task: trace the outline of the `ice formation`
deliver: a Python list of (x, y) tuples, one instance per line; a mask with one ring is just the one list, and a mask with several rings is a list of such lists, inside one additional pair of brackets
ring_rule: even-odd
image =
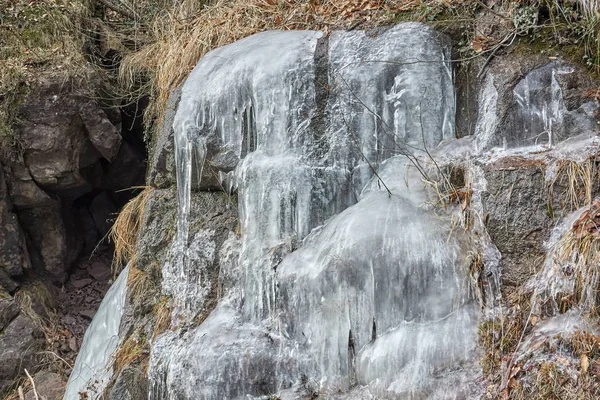
[(166, 332), (153, 345), (150, 364), (151, 399), (200, 398), (209, 399), (258, 397), (297, 389), (326, 393), (361, 391), (380, 398), (435, 396), (441, 398), (459, 398), (464, 392), (446, 393), (437, 389), (476, 377), (464, 364), (474, 360), (477, 314), (466, 280), (467, 241), (458, 233), (451, 234), (449, 221), (423, 209), (430, 196), (423, 183), (422, 156), (442, 140), (454, 137), (454, 98), (449, 47), (438, 34), (420, 24), (405, 24), (377, 32), (336, 32), (327, 38), (320, 32), (269, 32), (255, 35), (207, 54), (187, 79), (174, 123), (180, 209), (176, 252), (188, 254), (169, 263), (166, 269), (180, 268), (180, 279), (163, 281), (163, 290), (198, 308), (202, 301), (197, 290), (178, 290), (171, 287), (198, 278), (185, 272), (204, 262), (189, 252), (196, 240), (189, 237), (190, 193), (205, 164), (218, 165), (226, 157), (235, 168), (220, 170), (224, 186), (237, 190), (242, 236), (225, 273), (234, 276), (242, 290), (228, 290), (216, 308), (202, 324), (181, 336)]
[[(511, 92), (515, 103), (507, 106), (494, 85), (494, 74), (487, 74), (479, 97), (479, 114), (474, 138), (454, 139), (455, 100), (449, 47), (443, 36), (420, 24), (409, 23), (369, 32), (335, 32), (328, 36), (316, 31), (264, 32), (207, 53), (186, 80), (173, 125), (179, 203), (178, 232), (162, 271), (162, 292), (174, 298), (177, 329), (160, 334), (152, 343), (148, 372), (150, 400), (272, 398), (291, 399), (322, 394), (333, 399), (448, 399), (481, 398), (476, 335), (481, 312), (466, 274), (475, 251), (483, 257), (484, 286), (479, 293), (491, 307), (499, 303), (500, 255), (485, 229), (482, 193), (487, 189), (483, 167), (509, 155), (548, 160), (583, 157), (598, 141), (579, 135), (554, 148), (555, 141), (571, 136), (590, 123), (588, 108), (566, 110), (558, 77), (572, 72), (560, 63), (551, 63), (526, 75)], [(106, 381), (108, 355), (115, 349), (125, 293), (124, 273), (108, 294), (87, 335), (65, 397), (69, 400), (95, 379), (100, 391)], [(200, 187), (208, 167), (227, 191), (237, 193), (241, 236), (231, 233), (219, 250), (213, 229), (189, 229), (194, 219), (191, 202), (193, 188)], [(440, 200), (423, 179), (439, 165), (464, 164), (473, 189), (471, 200), (472, 226), (469, 234), (455, 226), (451, 215), (427, 205)], [(207, 269), (219, 259), (221, 289), (217, 306), (198, 327), (193, 320), (204, 311), (213, 284)], [(538, 294), (556, 283), (550, 256), (535, 286)], [(564, 221), (560, 236), (569, 228), (574, 218)], [(504, 108), (512, 106), (508, 124)]]
[(84, 395), (91, 400), (100, 398), (112, 374), (112, 356), (120, 341), (119, 336), (119, 331), (121, 320), (124, 310), (127, 291), (127, 278), (130, 267), (126, 267), (120, 274), (105, 296), (86, 333), (73, 369), (68, 381), (64, 399), (69, 400), (79, 399)]

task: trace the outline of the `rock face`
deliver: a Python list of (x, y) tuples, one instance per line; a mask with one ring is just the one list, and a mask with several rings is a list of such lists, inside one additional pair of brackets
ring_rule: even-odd
[(103, 157), (110, 161), (114, 158), (119, 148), (121, 140), (114, 126), (97, 104), (84, 100), (83, 96), (74, 95), (68, 88), (61, 88), (58, 82), (51, 81), (39, 89), (39, 93), (31, 99), (21, 113), (22, 122), (18, 127), (16, 134), (19, 141), (23, 143), (25, 164), (35, 182), (44, 189), (69, 196), (76, 197), (91, 190), (100, 178), (102, 169), (98, 161)]
[(552, 145), (570, 137), (597, 130), (597, 103), (584, 95), (586, 91), (594, 88), (592, 80), (583, 73), (580, 68), (560, 61), (550, 61), (540, 56), (510, 56), (494, 62), (484, 79), (480, 93), (480, 108), (477, 135), (481, 146), (487, 149), (498, 145), (511, 148), (543, 144)]
[(16, 285), (10, 277), (14, 277), (23, 274), (23, 271), (30, 268), (29, 255), (23, 234), (16, 215), (13, 211), (4, 179), (3, 175), (0, 170), (0, 286), (9, 291), (14, 291)]
[[(81, 278), (67, 283), (80, 256), (88, 257), (111, 227), (116, 211), (131, 198), (131, 193), (118, 191), (143, 184), (145, 169), (144, 152), (121, 138), (121, 123), (118, 109), (108, 109), (106, 104), (99, 103), (89, 87), (82, 87), (60, 77), (40, 76), (19, 109), (18, 121), (13, 129), (19, 148), (10, 159), (1, 160), (0, 179), (0, 293), (3, 303), (0, 309), (2, 366), (0, 370), (0, 393), (27, 369), (33, 375), (41, 366), (48, 367), (48, 363), (40, 364), (37, 359), (39, 352), (50, 349), (65, 358), (67, 350), (76, 351), (78, 346), (75, 332), (84, 328), (95, 313), (94, 300), (106, 290), (107, 270), (94, 269), (94, 279), (84, 276), (92, 282), (83, 289), (75, 287)], [(62, 301), (71, 297), (76, 291), (88, 291), (80, 307), (72, 310), (74, 323), (70, 325), (47, 311), (65, 312)], [(50, 377), (47, 389), (38, 393), (49, 398), (61, 397), (64, 390), (64, 381), (56, 388), (54, 377)], [(44, 318), (44, 324), (52, 317), (52, 328), (56, 330), (52, 343), (46, 342), (36, 314)], [(43, 284), (48, 298), (30, 287)], [(58, 343), (69, 338), (65, 353)], [(57, 284), (64, 288), (60, 293), (51, 289)], [(40, 383), (47, 382), (44, 375)], [(61, 295), (61, 302), (55, 301)]]
[(8, 385), (12, 383), (13, 378), (21, 374), (24, 368), (31, 370), (35, 369), (39, 362), (38, 357), (38, 352), (42, 350), (44, 342), (43, 338), (43, 334), (39, 326), (27, 316), (20, 312), (7, 326), (2, 329), (3, 334), (0, 343), (0, 385), (0, 389), (4, 390)]
[[(579, 328), (591, 331), (575, 311), (595, 309), (580, 299), (596, 297), (578, 292), (582, 279), (597, 288), (598, 274), (582, 267), (572, 274), (555, 240), (545, 244), (560, 221), (560, 237), (567, 237), (596, 193), (597, 105), (584, 95), (593, 83), (573, 65), (532, 55), (519, 62), (512, 56), (492, 60), (478, 87), (477, 118), (472, 137), (455, 138), (455, 98), (449, 44), (445, 37), (420, 24), (405, 24), (369, 32), (265, 32), (207, 53), (171, 100), (165, 126), (155, 140), (147, 181), (157, 186), (146, 202), (135, 268), (161, 287), (162, 301), (152, 289), (146, 297), (130, 293), (128, 313), (103, 311), (101, 320), (114, 327), (123, 318), (118, 338), (123, 344), (140, 337), (151, 338), (129, 368), (148, 365), (147, 377), (122, 368), (104, 393), (112, 398), (159, 399), (325, 398), (348, 399), (472, 399), (484, 397), (487, 385), (479, 360), (491, 350), (480, 345), (483, 331), (515, 293), (531, 298), (535, 319), (517, 327), (523, 341), (498, 368), (522, 378), (524, 362), (537, 372), (545, 357), (528, 358), (541, 337), (553, 339), (562, 326), (570, 339)], [(69, 394), (86, 388), (92, 398), (99, 389), (75, 375), (69, 383)], [(489, 383), (500, 396), (516, 383), (500, 373)], [(104, 343), (108, 333), (98, 325), (86, 335), (88, 343)], [(94, 366), (104, 383), (112, 365), (107, 359)], [(91, 344), (78, 357), (86, 361), (93, 357)], [(126, 294), (121, 285), (107, 302)], [(577, 373), (576, 360), (569, 360), (569, 370)], [(565, 217), (585, 203), (575, 217)], [(546, 299), (557, 307), (546, 310)]]

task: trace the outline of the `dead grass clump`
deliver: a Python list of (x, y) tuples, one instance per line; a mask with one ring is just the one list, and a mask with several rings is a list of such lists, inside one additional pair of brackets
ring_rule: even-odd
[(127, 263), (135, 264), (137, 251), (136, 244), (142, 223), (146, 203), (153, 188), (146, 186), (138, 195), (127, 203), (122, 209), (110, 230), (109, 237), (114, 244), (115, 249), (113, 261), (113, 274), (116, 276)]
[(590, 158), (583, 162), (578, 162), (570, 160), (565, 160), (558, 163), (557, 171), (552, 181), (549, 186), (549, 191), (550, 203), (553, 199), (556, 185), (564, 188), (560, 194), (560, 198), (563, 199), (561, 205), (563, 209), (572, 211), (586, 205), (590, 205), (592, 201), (595, 190), (595, 184), (598, 180), (600, 176), (594, 158)]
[(88, 16), (89, 11), (87, 1), (49, 0), (38, 1), (16, 0), (3, 1), (0, 7), (0, 91), (0, 150), (4, 158), (13, 156), (12, 151), (16, 144), (12, 128), (17, 120), (17, 112), (19, 107), (35, 81), (45, 74), (65, 77), (65, 81), (83, 79), (89, 74), (89, 67), (81, 50), (85, 41), (80, 29), (81, 21)]
[(584, 311), (597, 314), (599, 301), (600, 277), (600, 201), (593, 201), (574, 223), (572, 227), (560, 240), (556, 245), (554, 251), (554, 262), (561, 266), (563, 274), (574, 281), (574, 289), (568, 301), (574, 305), (578, 305)]
[(132, 299), (136, 300), (142, 298), (150, 293), (154, 293), (156, 289), (156, 285), (149, 273), (134, 267), (135, 266), (130, 266), (127, 284), (128, 288), (128, 292)]
[(45, 331), (48, 325), (46, 321), (34, 310), (35, 305), (33, 299), (37, 299), (45, 314), (50, 316), (52, 312), (47, 305), (52, 303), (52, 296), (44, 285), (40, 283), (34, 283), (18, 291), (15, 295), (15, 300), (19, 307), (21, 312), (31, 319), (37, 327)]
[(485, 352), (481, 361), (483, 372), (490, 382), (500, 384), (503, 372), (511, 362), (511, 359), (517, 348), (526, 328), (525, 323), (526, 317), (522, 311), (517, 309), (513, 309), (507, 315), (499, 317), (495, 319), (481, 323), (478, 329), (479, 342)]
[(202, 56), (211, 50), (259, 32), (269, 30), (320, 30), (328, 32), (333, 29), (366, 28), (394, 23), (400, 13), (435, 5), (446, 8), (472, 2), (429, 0), (407, 0), (394, 2), (378, 0), (315, 1), (292, 0), (218, 0), (209, 2), (196, 2), (184, 1), (164, 13), (154, 21), (149, 33), (151, 37), (150, 43), (125, 57), (119, 68), (119, 78), (123, 87), (138, 90), (140, 77), (149, 77), (148, 84), (140, 91), (156, 95), (147, 112), (161, 120), (170, 92), (181, 84)]
[(137, 331), (136, 331), (126, 339), (124, 343), (118, 348), (113, 357), (113, 362), (114, 376), (118, 376), (121, 371), (126, 367), (139, 362), (145, 369), (147, 366), (148, 351), (146, 349), (146, 339), (144, 335)]
[(155, 317), (154, 330), (153, 328), (152, 340), (169, 329), (171, 325), (171, 318), (173, 306), (172, 305), (172, 298), (165, 296), (163, 296), (158, 303), (154, 306), (153, 311)]

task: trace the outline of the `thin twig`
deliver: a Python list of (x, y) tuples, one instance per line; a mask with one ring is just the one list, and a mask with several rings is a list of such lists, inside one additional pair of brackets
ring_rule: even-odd
[[(383, 118), (376, 113), (359, 98), (352, 89), (348, 83), (343, 77), (340, 73), (336, 73), (339, 77), (346, 86), (351, 95), (370, 113), (374, 116), (381, 122), (380, 126), (383, 132), (392, 142), (398, 149), (401, 154), (407, 157), (412, 164), (416, 167), (419, 172), (425, 179), (429, 179), (425, 170), (420, 164), (416, 156), (406, 149), (400, 146), (395, 139), (395, 135), (390, 134), (385, 127), (387, 124)], [(405, 143), (403, 145), (406, 147), (415, 147)]]
[(363, 158), (367, 163), (369, 167), (373, 174), (377, 177), (378, 181), (382, 184), (388, 193), (389, 197), (392, 197), (392, 193), (381, 177), (380, 177), (375, 168), (368, 159), (362, 150), (358, 138), (346, 120), (344, 115), (342, 113), (342, 118), (349, 132), (353, 138), (356, 145)]
[(24, 371), (26, 374), (32, 385), (32, 389), (36, 400), (39, 400), (38, 394), (35, 385), (35, 383), (32, 377), (27, 370), (28, 369), (24, 369)]
[(123, 9), (113, 4), (110, 1), (106, 0), (95, 0), (98, 2), (102, 4), (108, 8), (122, 15), (132, 19), (137, 19), (137, 16), (129, 10)]

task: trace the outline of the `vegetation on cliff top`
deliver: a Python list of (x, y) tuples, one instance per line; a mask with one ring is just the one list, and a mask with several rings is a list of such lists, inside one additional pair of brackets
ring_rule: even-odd
[(565, 1), (547, 0), (463, 0), (342, 0), (334, 1), (312, 0), (143, 0), (134, 2), (129, 0), (2, 0), (0, 12), (0, 133), (5, 146), (12, 140), (11, 127), (15, 121), (18, 105), (31, 84), (43, 72), (85, 79), (94, 71), (105, 74), (113, 84), (107, 96), (134, 101), (146, 95), (150, 95), (150, 104), (146, 113), (146, 120), (149, 125), (160, 121), (170, 91), (180, 85), (199, 59), (210, 50), (264, 30), (316, 29), (328, 32), (334, 29), (366, 29), (402, 21), (414, 20), (433, 24), (439, 29), (449, 33), (457, 40), (459, 60), (490, 59), (519, 41), (546, 50), (553, 49), (572, 61), (578, 62), (596, 73), (600, 72), (600, 19), (596, 0)]

